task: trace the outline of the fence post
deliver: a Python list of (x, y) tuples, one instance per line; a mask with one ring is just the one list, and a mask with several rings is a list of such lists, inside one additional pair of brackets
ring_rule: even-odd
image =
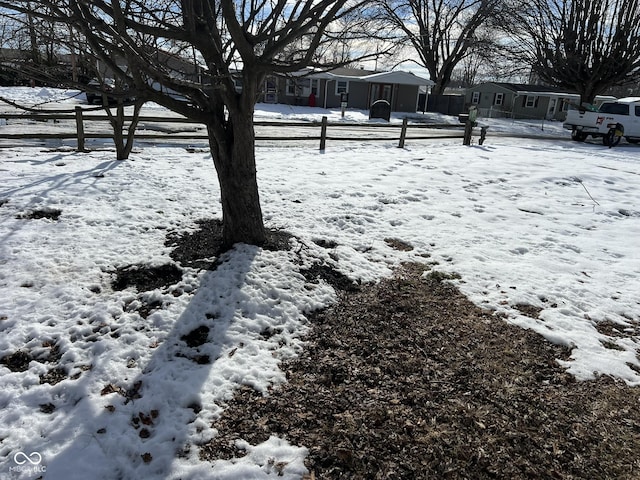
[(469, 120), (468, 119), (465, 123), (464, 135), (463, 140), (463, 145), (467, 146), (471, 145), (471, 140), (472, 134), (473, 124), (474, 123)]
[(86, 152), (85, 145), (84, 126), (83, 122), (83, 118), (82, 107), (76, 105), (75, 110), (76, 121), (77, 135), (77, 152)]
[(321, 128), (320, 149), (322, 151), (324, 151), (326, 146), (326, 142), (327, 122), (327, 117), (323, 115), (322, 119)]
[(475, 126), (478, 113), (477, 107), (474, 106), (469, 107), (469, 112), (468, 116), (466, 120), (464, 133), (463, 144), (467, 146), (471, 145), (471, 140), (473, 127)]
[(479, 145), (483, 145), (484, 142), (486, 138), (488, 126), (482, 126), (481, 129), (480, 137), (478, 143)]
[(400, 137), (398, 148), (404, 148), (405, 143), (408, 120), (406, 117), (403, 120)]

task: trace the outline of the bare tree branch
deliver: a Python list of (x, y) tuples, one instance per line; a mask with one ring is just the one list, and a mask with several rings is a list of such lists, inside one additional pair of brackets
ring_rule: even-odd
[(476, 34), (480, 28), (499, 13), (502, 2), (498, 0), (380, 0), (387, 19), (403, 34), (400, 41), (410, 44), (418, 55), (421, 63), (429, 72), (432, 80), (436, 83), (431, 91), (436, 94), (441, 94), (449, 83), (454, 69), (479, 43)]
[(527, 0), (525, 8), (519, 9), (516, 26), (511, 32), (514, 43), (511, 49), (512, 53), (532, 68), (533, 72), (544, 82), (578, 92), (581, 96), (581, 102), (592, 103), (596, 95), (603, 93), (609, 88), (634, 81), (640, 75), (640, 0), (573, 0), (567, 1)]

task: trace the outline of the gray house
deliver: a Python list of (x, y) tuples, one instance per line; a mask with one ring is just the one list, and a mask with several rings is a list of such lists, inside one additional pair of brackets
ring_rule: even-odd
[(416, 112), (420, 87), (429, 87), (434, 84), (431, 80), (420, 77), (408, 72), (397, 71), (389, 72), (377, 72), (360, 69), (339, 68), (328, 72), (316, 71), (309, 69), (285, 76), (271, 76), (265, 80), (259, 101), (267, 103), (278, 103), (294, 105), (315, 106), (325, 108), (339, 108), (343, 99), (347, 98), (347, 108), (368, 109), (373, 102), (383, 99), (390, 103), (392, 111), (405, 112)]
[[(467, 106), (476, 106), (479, 111), (479, 116), (493, 118), (506, 117), (520, 119), (534, 119), (565, 120), (566, 112), (571, 105), (577, 105), (581, 99), (577, 93), (554, 87), (541, 85), (487, 82), (467, 89), (465, 96), (465, 102)], [(596, 98), (596, 105), (614, 97), (600, 96)]]

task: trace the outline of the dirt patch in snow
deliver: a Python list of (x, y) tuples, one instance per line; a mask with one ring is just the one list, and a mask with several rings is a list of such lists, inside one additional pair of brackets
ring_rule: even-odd
[[(215, 269), (215, 259), (221, 253), (223, 244), (222, 229), (222, 219), (202, 219), (195, 222), (198, 226), (197, 230), (188, 233), (178, 232), (172, 232), (167, 237), (165, 245), (174, 248), (170, 254), (173, 260), (181, 265), (201, 269)], [(270, 250), (286, 250), (290, 249), (291, 234), (281, 229), (267, 228), (266, 233), (267, 241), (263, 248)]]
[(128, 265), (117, 269), (115, 273), (115, 277), (112, 283), (112, 289), (119, 291), (133, 286), (139, 291), (148, 291), (169, 286), (179, 282), (182, 278), (182, 269), (173, 264), (165, 264), (156, 266), (144, 265)]
[(0, 358), (0, 364), (4, 365), (13, 372), (23, 372), (28, 370), (30, 362), (34, 360), (43, 363), (50, 363), (57, 364), (61, 357), (59, 346), (53, 341), (45, 340), (42, 343), (38, 353), (34, 354), (31, 352), (22, 350), (18, 350), (10, 354), (4, 356)]
[(45, 208), (33, 210), (23, 214), (18, 215), (17, 218), (22, 219), (48, 219), (52, 220), (57, 221), (62, 213), (63, 212), (59, 209), (44, 207)]
[(220, 434), (201, 448), (202, 459), (237, 458), (245, 453), (234, 446), (239, 438), (256, 445), (275, 434), (310, 450), (306, 462), (313, 479), (522, 479), (541, 478), (578, 479), (637, 478), (640, 474), (640, 390), (608, 378), (578, 383), (560, 367), (555, 359), (568, 359), (569, 349), (549, 343), (534, 333), (509, 324), (472, 304), (440, 275), (423, 275), (426, 266), (410, 263), (399, 270), (394, 278), (340, 292), (340, 301), (329, 309), (309, 315), (313, 328), (303, 355), (282, 365), (289, 381), (264, 396), (246, 387), (240, 390), (214, 426)]
[(33, 360), (32, 356), (27, 352), (20, 350), (0, 358), (0, 364), (4, 365), (13, 372), (22, 372), (27, 371), (29, 367), (29, 363)]
[(358, 283), (353, 281), (348, 277), (327, 264), (314, 263), (311, 267), (301, 270), (300, 272), (309, 283), (318, 283), (321, 278), (323, 280), (337, 290), (344, 291), (349, 291), (353, 292), (359, 290), (360, 286)]

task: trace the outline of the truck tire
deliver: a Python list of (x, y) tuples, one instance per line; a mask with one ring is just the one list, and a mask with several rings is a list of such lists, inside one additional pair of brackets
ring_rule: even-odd
[(587, 138), (588, 134), (582, 132), (575, 129), (573, 129), (572, 132), (571, 137), (572, 135), (572, 140), (580, 142), (584, 142)]
[(624, 127), (619, 123), (614, 127), (609, 129), (609, 130), (603, 137), (603, 144), (610, 148), (614, 147), (619, 144), (621, 139), (624, 134)]

